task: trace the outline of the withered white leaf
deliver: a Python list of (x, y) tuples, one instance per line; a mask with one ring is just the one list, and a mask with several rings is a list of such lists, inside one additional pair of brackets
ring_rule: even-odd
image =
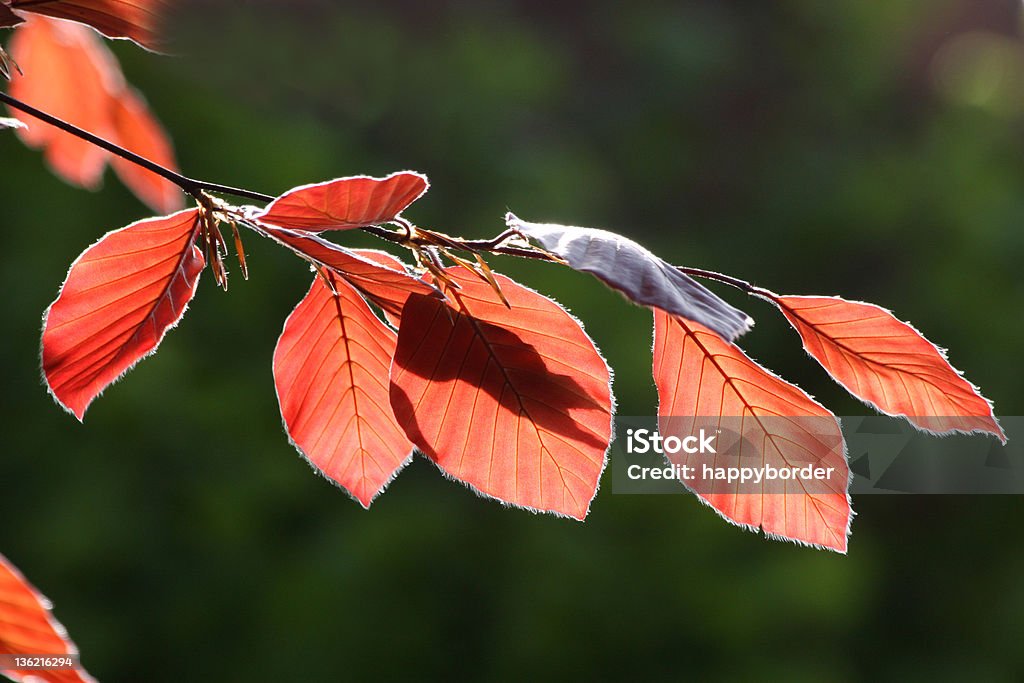
[(732, 306), (703, 286), (636, 242), (612, 232), (590, 228), (525, 222), (509, 212), (505, 221), (509, 227), (536, 241), (541, 247), (563, 259), (573, 269), (591, 274), (635, 303), (659, 309), (701, 324), (731, 342), (751, 328), (753, 320), (742, 311)]

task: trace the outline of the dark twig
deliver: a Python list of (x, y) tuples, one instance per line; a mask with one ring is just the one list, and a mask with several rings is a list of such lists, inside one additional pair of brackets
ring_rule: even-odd
[[(36, 108), (0, 90), (0, 100), (9, 106), (90, 143), (168, 180), (201, 203), (205, 202), (203, 192), (219, 193), (266, 203), (272, 202), (275, 197), (250, 190), (189, 178), (101, 137)], [(387, 241), (407, 247), (415, 233), (423, 234), (427, 244), (438, 244), (476, 254), (484, 253), (499, 254), (557, 263), (561, 262), (558, 258), (542, 250), (530, 247), (510, 246), (505, 242), (519, 234), (510, 229), (490, 240), (466, 240), (423, 229), (416, 229), (402, 221), (403, 232), (397, 232), (378, 226), (366, 226), (363, 230)], [(688, 267), (678, 267), (685, 274), (730, 285), (746, 293), (770, 300), (776, 300), (778, 295), (743, 280), (712, 271)], [(256, 227), (248, 222), (242, 222), (249, 227)]]
[(771, 291), (754, 285), (746, 281), (730, 276), (713, 271), (696, 268), (679, 266), (677, 269), (684, 274), (692, 276), (715, 281), (732, 286), (748, 294), (766, 299), (772, 301), (777, 299), (778, 295)]
[(9, 106), (32, 116), (67, 133), (86, 141), (164, 178), (178, 186), (186, 193), (199, 200), (203, 191), (219, 193), (264, 202), (273, 201), (274, 197), (248, 190), (192, 179), (126, 149), (114, 143), (40, 110), (5, 93), (0, 90), (0, 100)]

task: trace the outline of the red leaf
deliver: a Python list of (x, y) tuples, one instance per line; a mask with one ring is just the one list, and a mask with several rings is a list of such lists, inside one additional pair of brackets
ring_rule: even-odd
[[(4, 556), (0, 554), (0, 655), (32, 655), (77, 656), (78, 650), (68, 637), (64, 628), (51, 614), (52, 604), (40, 594)], [(62, 683), (83, 683), (94, 682), (93, 678), (82, 669), (22, 669), (16, 670), (0, 668), (0, 673), (14, 681)]]
[[(120, 96), (112, 101), (114, 127), (116, 131), (115, 141), (121, 146), (166, 168), (173, 169), (177, 167), (174, 151), (168, 135), (152, 114), (139, 94), (133, 90), (127, 88)], [(122, 158), (111, 155), (111, 165), (122, 181), (136, 196), (157, 212), (168, 213), (181, 209), (184, 204), (184, 196), (177, 186), (164, 178)]]
[(351, 252), (363, 258), (374, 262), (384, 267), (406, 273), (408, 272), (408, 266), (398, 258), (384, 251), (372, 249), (350, 249)]
[(391, 401), (396, 417), (412, 441), (445, 472), (480, 492), (518, 506), (584, 519), (596, 491), (610, 440), (611, 400), (609, 369), (578, 322), (555, 302), (500, 275), (496, 277), (512, 308), (506, 308), (491, 287), (458, 267), (445, 271), (462, 289), (448, 292), (455, 304), (423, 296), (411, 296), (403, 311), (391, 379)]
[[(11, 53), (21, 68), (23, 76), (14, 75), (9, 89), (12, 96), (104, 138), (114, 138), (115, 128), (110, 116), (111, 99), (125, 87), (120, 70), (113, 56), (89, 29), (79, 25), (34, 17), (16, 30), (11, 42)], [(108, 154), (102, 149), (20, 112), (11, 112), (30, 127), (19, 131), (20, 138), (30, 147), (44, 149), (45, 158), (55, 174), (71, 184), (90, 189), (98, 189)]]
[[(745, 440), (759, 448), (763, 463), (779, 468), (814, 462), (834, 469), (839, 475), (831, 490), (809, 490), (802, 480), (793, 481), (794, 492), (778, 493), (764, 485), (739, 493), (734, 490), (695, 490), (696, 494), (728, 520), (751, 530), (763, 529), (766, 534), (845, 552), (852, 513), (846, 487), (849, 475), (842, 433), (834, 416), (800, 389), (765, 370), (737, 348), (706, 328), (655, 310), (654, 376), (659, 396), (659, 430), (667, 436), (696, 417), (735, 419)], [(721, 453), (715, 460), (733, 466), (738, 455)]]
[[(10, 87), (13, 96), (173, 170), (176, 166), (172, 145), (164, 130), (149, 111), (140, 95), (126, 84), (115, 57), (89, 28), (78, 24), (35, 17), (16, 30), (12, 42), (12, 53), (25, 75), (14, 77)], [(182, 195), (175, 186), (157, 175), (111, 155), (102, 149), (20, 112), (12, 113), (31, 126), (18, 133), (29, 147), (44, 149), (45, 158), (55, 174), (71, 184), (89, 189), (99, 188), (106, 160), (112, 159), (113, 166), (126, 185), (144, 202), (158, 212), (169, 212), (182, 207)]]
[(73, 264), (59, 295), (47, 311), (42, 341), (43, 370), (50, 390), (58, 402), (81, 420), (91, 401), (137, 362), (155, 351), (168, 330), (179, 321), (193, 295), (205, 260), (194, 243), (197, 233), (197, 210), (187, 210), (167, 217), (148, 219), (109, 233), (84, 252)]
[(368, 509), (373, 499), (411, 458), (413, 447), (395, 420), (389, 400), (388, 376), (397, 336), (377, 318), (357, 292), (340, 280), (333, 280), (335, 293), (317, 276), (309, 292), (286, 321), (274, 355), (274, 377), (280, 407), (290, 438), (303, 455), (323, 474), (340, 485)]
[(432, 286), (408, 274), (404, 268), (397, 270), (386, 263), (378, 266), (379, 258), (369, 259), (315, 235), (261, 224), (262, 231), (273, 239), (319, 264), (333, 269), (350, 284), (390, 315), (399, 315), (410, 294), (421, 294), (440, 297), (440, 293)]
[[(405, 273), (408, 273), (408, 266), (399, 259), (383, 251), (368, 249), (353, 249), (352, 252), (366, 259), (374, 262), (385, 267)], [(389, 309), (382, 309), (386, 320), (390, 324), (397, 330), (400, 325), (400, 318), (401, 308), (395, 309), (389, 307)]]
[(285, 228), (315, 231), (344, 230), (380, 224), (395, 220), (402, 211), (427, 191), (429, 184), (425, 176), (412, 172), (398, 172), (383, 178), (357, 176), (297, 187), (280, 196), (255, 218), (261, 222)]
[(164, 13), (170, 4), (168, 0), (11, 0), (10, 5), (13, 9), (51, 16), (60, 19), (67, 19), (91, 26), (109, 38), (128, 38), (149, 49), (156, 50), (162, 46), (158, 34)]
[(945, 354), (910, 325), (895, 318), (889, 311), (872, 304), (847, 301), (837, 297), (784, 296), (773, 299), (802, 338), (805, 350), (823, 366), (825, 370), (852, 394), (885, 414), (904, 417), (921, 430), (940, 434), (982, 432), (994, 434), (1005, 444), (1006, 438), (993, 413), (991, 404), (946, 359)]

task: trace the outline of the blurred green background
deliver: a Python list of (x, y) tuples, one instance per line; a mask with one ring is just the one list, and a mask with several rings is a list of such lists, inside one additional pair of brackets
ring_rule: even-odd
[[(0, 393), (0, 547), (55, 603), (92, 673), (104, 681), (361, 680), (379, 678), (526, 680), (606, 679), (1013, 680), (1024, 668), (1019, 640), (1024, 602), (1023, 502), (1019, 497), (861, 496), (848, 558), (769, 541), (727, 525), (691, 496), (614, 496), (607, 480), (584, 524), (512, 510), (478, 498), (418, 458), (367, 513), (304, 464), (282, 433), (269, 366), (282, 321), (308, 287), (309, 271), (286, 252), (249, 238), (251, 282), (235, 277), (226, 296), (206, 277), (185, 320), (160, 349), (95, 404), (83, 427), (54, 405), (39, 381), (39, 322), (74, 257), (101, 234), (148, 214), (112, 177), (99, 195), (68, 188), (47, 173), (39, 157), (8, 135), (0, 137), (2, 371), (6, 389)], [(1004, 415), (1023, 415), (1024, 277), (1024, 58), (1020, 4), (1013, 0), (729, 1), (391, 2), (192, 2), (176, 13), (172, 59), (116, 44), (129, 79), (142, 89), (175, 138), (182, 167), (193, 176), (270, 192), (336, 176), (413, 169), (429, 174), (434, 188), (406, 214), (419, 224), (478, 238), (498, 233), (507, 207), (526, 219), (609, 227), (636, 238), (676, 262), (727, 271), (785, 293), (841, 294), (886, 305), (942, 345)], [(657, 405), (650, 373), (650, 317), (580, 274), (500, 258), (492, 265), (560, 299), (582, 318), (616, 371), (615, 390), (623, 416), (651, 414)], [(841, 415), (865, 411), (804, 356), (795, 335), (768, 305), (721, 292), (759, 320), (743, 344), (752, 356), (811, 392)]]

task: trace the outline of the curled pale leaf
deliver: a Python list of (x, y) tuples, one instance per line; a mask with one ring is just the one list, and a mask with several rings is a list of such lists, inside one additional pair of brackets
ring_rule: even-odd
[(419, 294), (440, 297), (440, 292), (433, 286), (408, 274), (404, 267), (400, 269), (377, 257), (369, 258), (339, 246), (316, 235), (307, 233), (264, 225), (260, 231), (311, 261), (316, 265), (328, 267), (390, 315), (399, 316), (408, 297), (412, 294)]
[(46, 312), (42, 340), (42, 364), (47, 385), (57, 401), (81, 420), (93, 399), (141, 359), (155, 352), (167, 331), (181, 319), (193, 295), (205, 261), (201, 251), (195, 245), (198, 230), (196, 210), (187, 210), (165, 217), (144, 220), (107, 234), (82, 254), (73, 264), (57, 298)]
[[(4, 556), (0, 554), (0, 655), (71, 657), (77, 659), (78, 651), (65, 629), (53, 616), (51, 602), (37, 591), (25, 578)], [(78, 668), (22, 669), (7, 669), (0, 667), (0, 674), (18, 682), (29, 683), (95, 683), (93, 678), (79, 666)]]
[(275, 351), (273, 369), (280, 409), (289, 435), (296, 447), (319, 471), (345, 489), (366, 508), (411, 457), (413, 446), (397, 423), (390, 404), (388, 378), (397, 335), (379, 320), (355, 290), (336, 277), (329, 285), (317, 276), (307, 294), (286, 321)]
[(764, 481), (740, 490), (734, 485), (695, 489), (696, 495), (731, 522), (752, 530), (763, 529), (766, 534), (845, 553), (852, 512), (847, 489), (849, 475), (844, 442), (837, 418), (800, 389), (764, 369), (736, 347), (700, 325), (655, 310), (653, 369), (659, 397), (659, 431), (664, 435), (685, 436), (692, 424), (708, 424), (707, 417), (725, 420), (727, 424), (739, 423), (739, 444), (748, 444), (747, 451), (719, 452), (716, 457), (721, 466), (739, 466), (753, 455), (757, 465), (779, 469), (808, 465), (834, 470), (827, 482), (810, 485), (806, 480), (794, 479), (785, 483), (781, 489)]
[(753, 323), (749, 316), (729, 304), (676, 268), (634, 241), (612, 232), (590, 228), (525, 222), (509, 212), (506, 216), (507, 225), (539, 243), (543, 248), (561, 258), (572, 268), (591, 274), (635, 303), (654, 308), (700, 323), (730, 341), (749, 330)]
[(500, 275), (495, 276), (512, 307), (508, 309), (488, 284), (459, 268), (449, 268), (445, 274), (462, 289), (449, 291), (451, 302), (418, 295), (411, 296), (403, 310), (391, 378), (391, 401), (397, 420), (414, 444), (445, 472), (482, 493), (514, 505), (584, 519), (597, 489), (610, 439), (612, 404), (609, 369), (580, 324), (555, 302)]
[(838, 382), (852, 394), (885, 414), (904, 417), (919, 429), (937, 434), (987, 432), (1006, 442), (1005, 434), (995, 418), (991, 403), (948, 362), (944, 353), (909, 324), (899, 320), (889, 311), (873, 304), (847, 301), (838, 297), (782, 296), (772, 299), (801, 336), (806, 351)]
[(254, 217), (257, 221), (280, 227), (318, 232), (329, 230), (345, 230), (386, 223), (399, 217), (402, 211), (427, 191), (429, 184), (425, 176), (412, 172), (397, 172), (383, 178), (363, 176), (349, 177), (297, 187), (280, 196)]
[(110, 38), (127, 38), (150, 50), (159, 50), (161, 46), (159, 31), (166, 11), (170, 5), (170, 0), (10, 0), (9, 4), (12, 9), (44, 15), (60, 19), (66, 19), (90, 26)]

